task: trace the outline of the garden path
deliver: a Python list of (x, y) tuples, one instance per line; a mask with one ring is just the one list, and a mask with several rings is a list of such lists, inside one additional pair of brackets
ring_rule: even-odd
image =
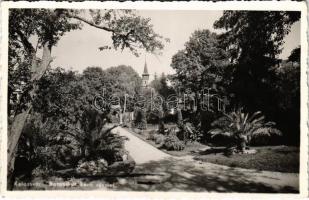
[[(128, 137), (129, 140), (124, 143), (126, 149), (137, 163), (136, 168), (132, 174), (127, 177), (120, 177), (115, 184), (114, 190), (143, 191), (190, 191), (201, 192), (205, 191), (212, 192), (271, 192), (279, 192), (294, 193), (298, 191), (299, 185), (299, 175), (296, 173), (286, 173), (252, 170), (225, 166), (193, 160), (192, 156), (181, 157), (177, 157), (169, 155), (161, 151), (137, 137), (128, 131), (120, 127), (118, 127), (112, 130), (120, 135)], [(153, 176), (157, 175), (159, 176), (166, 175), (167, 179), (161, 182), (153, 183), (138, 183), (142, 176), (148, 176)]]
[(125, 129), (121, 128), (122, 127), (118, 127), (113, 130), (113, 131), (122, 136), (126, 136), (129, 140), (125, 142), (125, 148), (133, 158), (135, 160), (136, 164), (140, 164), (147, 163), (152, 161), (156, 161), (172, 157), (171, 155), (167, 154), (166, 153), (159, 150), (155, 147), (145, 142), (139, 138), (135, 136)]

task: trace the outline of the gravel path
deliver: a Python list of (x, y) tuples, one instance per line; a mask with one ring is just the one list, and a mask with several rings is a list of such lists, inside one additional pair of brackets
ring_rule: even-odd
[[(296, 193), (299, 189), (299, 175), (296, 173), (287, 173), (263, 171), (259, 171), (250, 169), (236, 168), (209, 163), (193, 160), (191, 156), (179, 157), (172, 156), (163, 152), (137, 137), (121, 127), (118, 127), (112, 130), (120, 135), (128, 137), (129, 140), (125, 142), (125, 147), (137, 164), (136, 168), (130, 177), (122, 178), (113, 190), (144, 191), (192, 191), (201, 192), (205, 191), (212, 192), (238, 192), (275, 193), (279, 192), (290, 193)], [(143, 184), (137, 183), (141, 176), (164, 176), (168, 178), (161, 182)]]
[(128, 131), (120, 127), (116, 127), (113, 131), (122, 136), (126, 136), (129, 140), (125, 142), (125, 148), (133, 158), (135, 160), (136, 164), (140, 164), (147, 163), (152, 161), (156, 161), (164, 159), (169, 158), (172, 156), (161, 151), (137, 137), (132, 134)]

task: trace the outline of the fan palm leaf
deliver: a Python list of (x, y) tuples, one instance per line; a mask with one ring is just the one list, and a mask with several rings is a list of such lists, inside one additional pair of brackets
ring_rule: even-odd
[(253, 113), (248, 120), (249, 121), (251, 121), (259, 115), (263, 114), (262, 113), (261, 111), (257, 111)]
[(247, 142), (250, 142), (250, 138), (257, 136), (262, 136), (281, 135), (281, 133), (278, 129), (274, 128), (275, 124), (274, 122), (265, 122), (265, 118), (260, 111), (255, 112), (250, 117), (248, 113), (243, 113), (241, 108), (237, 110), (225, 115), (212, 123), (213, 128), (208, 132), (214, 137), (220, 135), (231, 137), (237, 140), (241, 140), (241, 138), (245, 137)]
[(218, 135), (227, 136), (225, 137), (230, 137), (233, 135), (229, 132), (227, 132), (221, 129), (214, 129), (210, 131), (210, 132), (213, 138), (214, 137)]

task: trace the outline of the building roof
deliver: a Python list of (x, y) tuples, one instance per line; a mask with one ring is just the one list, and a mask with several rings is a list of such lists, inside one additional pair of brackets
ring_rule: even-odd
[(149, 75), (146, 61), (145, 62), (143, 74), (144, 75)]

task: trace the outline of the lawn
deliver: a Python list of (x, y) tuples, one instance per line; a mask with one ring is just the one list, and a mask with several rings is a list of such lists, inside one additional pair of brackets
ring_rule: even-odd
[[(299, 147), (289, 146), (270, 146), (250, 147), (256, 150), (256, 154), (236, 154), (229, 156), (224, 155), (223, 150), (225, 149), (222, 147), (214, 147), (212, 148), (206, 145), (202, 144), (198, 142), (188, 142), (184, 150), (180, 151), (169, 151), (162, 149), (161, 150), (171, 155), (176, 156), (184, 156), (189, 155), (194, 156), (195, 160), (234, 167), (270, 171), (284, 172), (299, 173)], [(155, 142), (151, 140), (147, 140), (149, 134), (158, 127), (151, 125), (147, 127), (147, 130), (141, 130), (137, 129), (127, 128), (131, 133), (148, 143), (158, 148), (158, 146)]]
[(206, 162), (230, 166), (231, 167), (238, 167), (252, 169), (283, 172), (299, 173), (299, 148), (290, 146), (266, 146), (262, 147), (251, 147), (257, 150), (257, 153), (253, 154), (235, 154), (229, 157), (226, 156), (221, 153), (209, 153), (201, 152), (196, 155), (194, 159)]

